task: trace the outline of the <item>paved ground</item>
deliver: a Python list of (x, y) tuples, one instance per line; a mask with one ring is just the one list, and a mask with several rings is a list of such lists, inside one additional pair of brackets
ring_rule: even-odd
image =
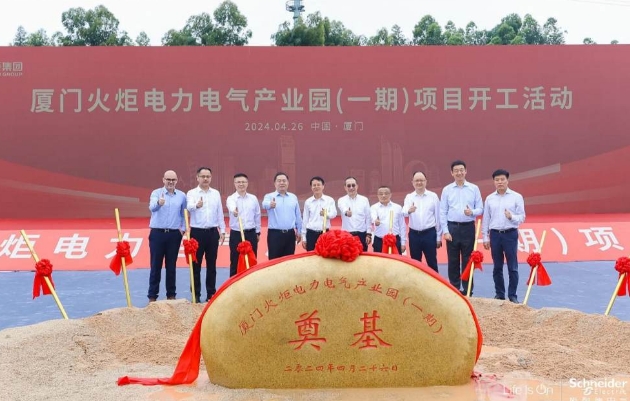
[[(554, 283), (549, 287), (533, 287), (528, 304), (534, 308), (551, 307), (570, 308), (588, 313), (603, 314), (609, 301), (617, 281), (617, 275), (614, 269), (614, 262), (581, 262), (577, 263), (550, 263), (545, 265)], [(70, 319), (90, 316), (104, 310), (126, 306), (126, 300), (123, 286), (122, 275), (117, 277), (110, 271), (92, 271), (80, 272), (56, 271), (53, 275), (59, 297)], [(0, 329), (33, 324), (62, 317), (52, 297), (45, 296), (32, 300), (32, 287), (34, 272), (0, 272)], [(148, 287), (149, 269), (130, 270), (128, 275), (132, 302), (135, 307), (143, 307), (147, 304), (146, 291)], [(475, 272), (475, 297), (494, 297), (494, 288), (490, 264), (484, 264), (484, 272)], [(630, 321), (630, 296), (617, 299), (610, 315), (626, 321)], [(190, 299), (190, 293), (186, 285), (189, 281), (189, 269), (178, 269), (177, 278), (179, 292), (177, 297)], [(521, 278), (518, 292), (519, 300), (523, 300), (526, 290), (526, 282), (530, 269), (528, 265), (520, 265)], [(228, 278), (228, 268), (219, 268), (217, 278), (218, 287)], [(440, 273), (446, 277), (446, 265), (440, 265)], [(162, 282), (161, 299), (164, 299), (164, 290)], [(202, 271), (202, 282), (206, 277)]]

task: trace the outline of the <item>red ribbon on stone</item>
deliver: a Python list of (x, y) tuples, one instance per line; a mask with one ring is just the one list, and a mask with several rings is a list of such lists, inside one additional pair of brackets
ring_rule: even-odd
[(315, 246), (315, 253), (320, 256), (327, 258), (334, 258), (349, 262), (354, 261), (363, 251), (363, 247), (359, 238), (354, 236), (347, 232), (342, 230), (330, 230), (320, 235)]
[(116, 254), (112, 259), (110, 263), (110, 268), (115, 274), (117, 276), (119, 275), (122, 267), (122, 259), (124, 258), (126, 266), (129, 266), (133, 261), (131, 254), (129, 242), (125, 241), (118, 241), (116, 248)]
[(249, 241), (246, 240), (241, 242), (237, 246), (237, 250), (239, 254), (237, 268), (237, 275), (247, 270), (247, 265), (245, 261), (245, 257), (247, 256), (250, 268), (257, 263), (256, 257), (253, 251), (253, 247)]
[(42, 259), (36, 263), (35, 268), (36, 270), (33, 285), (33, 299), (34, 299), (40, 296), (40, 292), (43, 292), (43, 295), (50, 295), (51, 291), (44, 279), (44, 277), (48, 277), (51, 285), (54, 289), (54, 283), (52, 279), (52, 273), (53, 267), (49, 259)]
[(532, 278), (533, 272), (535, 267), (538, 266), (537, 274), (536, 279), (536, 284), (539, 286), (546, 286), (552, 283), (550, 278), (544, 266), (541, 261), (541, 254), (537, 252), (531, 252), (527, 258), (527, 262), (531, 268), (530, 274), (527, 283), (529, 284)]
[(470, 256), (467, 264), (465, 268), (460, 277), (463, 281), (469, 281), (471, 270), (474, 265), (474, 269), (478, 269), (483, 271), (482, 265), (483, 259), (483, 253), (479, 251), (473, 251)]
[(618, 291), (617, 295), (620, 296), (630, 295), (630, 282), (629, 278), (630, 272), (630, 257), (621, 257), (616, 260), (615, 266), (615, 270), (619, 273), (619, 278), (623, 277), (621, 285)]
[(399, 253), (396, 245), (396, 236), (392, 234), (388, 234), (383, 237), (383, 241), (382, 252), (385, 253), (389, 253), (389, 249), (391, 246), (391, 253), (393, 254), (397, 254)]
[(186, 261), (189, 262), (189, 255), (192, 256), (192, 260), (193, 262), (197, 262), (197, 256), (196, 256), (199, 245), (196, 239), (192, 238), (190, 240), (186, 239), (183, 240)]

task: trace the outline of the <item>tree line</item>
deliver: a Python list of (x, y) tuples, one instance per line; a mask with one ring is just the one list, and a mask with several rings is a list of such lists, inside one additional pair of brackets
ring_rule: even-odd
[[(408, 38), (400, 26), (382, 27), (372, 36), (356, 34), (339, 21), (329, 19), (316, 12), (298, 20), (294, 23), (284, 22), (271, 37), (271, 44), (278, 46), (393, 46), (426, 45), (564, 45), (567, 31), (562, 29), (555, 18), (548, 18), (542, 25), (528, 13), (523, 17), (513, 13), (506, 16), (492, 29), (480, 29), (472, 20), (462, 29), (449, 20), (443, 28), (431, 15), (424, 15), (416, 25)], [(49, 36), (44, 29), (29, 33), (20, 25), (11, 45), (16, 46), (150, 46), (150, 37), (143, 31), (133, 40), (126, 31), (119, 29), (119, 20), (105, 7), (101, 5), (90, 10), (72, 8), (62, 13), (62, 24), (66, 32), (56, 32)], [(212, 14), (204, 13), (191, 16), (182, 29), (171, 29), (162, 36), (161, 40), (162, 46), (246, 46), (253, 35), (247, 27), (247, 19), (239, 10), (234, 2), (226, 0), (217, 7)], [(590, 38), (584, 38), (583, 44), (597, 44)], [(618, 44), (614, 39), (610, 44)]]

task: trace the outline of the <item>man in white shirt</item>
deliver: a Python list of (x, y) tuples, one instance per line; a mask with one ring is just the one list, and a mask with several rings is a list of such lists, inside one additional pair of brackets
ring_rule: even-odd
[(383, 249), (383, 237), (390, 233), (390, 224), (391, 226), (391, 233), (396, 236), (396, 245), (400, 254), (405, 253), (407, 240), (406, 235), (406, 226), (401, 206), (391, 201), (391, 189), (386, 186), (381, 186), (377, 192), (379, 202), (371, 206), (371, 218), (374, 225), (374, 229), (373, 248), (374, 252), (380, 252), (387, 253), (389, 249)]
[(413, 174), (412, 181), (415, 191), (405, 196), (403, 208), (403, 215), (409, 218), (409, 239), (410, 255), (412, 259), (422, 261), (422, 254), (424, 254), (426, 260), (426, 264), (438, 273), (437, 254), (437, 249), (442, 246), (441, 238), (440, 219), (440, 202), (436, 193), (426, 189), (427, 179), (425, 173), (418, 171)]
[(204, 254), (206, 259), (206, 281), (207, 301), (216, 293), (216, 264), (219, 242), (222, 244), (225, 238), (225, 223), (221, 198), (218, 191), (210, 187), (212, 176), (211, 168), (201, 166), (197, 171), (197, 179), (199, 186), (187, 192), (187, 208), (190, 214), (191, 238), (196, 239), (199, 245), (197, 252), (197, 262), (193, 262), (193, 272), (196, 300), (201, 300), (200, 278), (201, 264)]
[(330, 229), (330, 220), (336, 217), (337, 212), (333, 198), (323, 194), (325, 181), (322, 177), (316, 176), (310, 180), (311, 188), (313, 195), (305, 201), (303, 213), (302, 240), (302, 246), (308, 251), (314, 250), (317, 240), (324, 230), (324, 215), (326, 215), (326, 230)]
[(517, 290), (519, 278), (517, 254), (518, 244), (518, 228), (526, 219), (523, 196), (508, 187), (509, 171), (499, 169), (492, 174), (496, 191), (487, 196), (485, 204), (482, 225), (483, 240), (485, 249), (491, 249), (491, 253), (494, 264), (493, 277), (495, 285), (495, 299), (505, 299), (505, 284), (503, 274), (504, 258), (507, 262), (509, 280), (508, 291), (508, 297), (511, 302), (518, 303)]
[(236, 192), (229, 196), (226, 201), (229, 217), (230, 237), (229, 235), (230, 258), (230, 277), (236, 275), (239, 255), (237, 250), (238, 244), (242, 241), (239, 222), (239, 216), (242, 224), (245, 240), (250, 241), (254, 253), (257, 257), (257, 250), (261, 229), (261, 210), (256, 196), (247, 192), (248, 184), (248, 176), (242, 173), (234, 174), (234, 183)]
[(363, 246), (363, 251), (366, 252), (368, 245), (372, 243), (371, 216), (369, 201), (366, 197), (358, 194), (358, 184), (355, 177), (348, 177), (345, 181), (345, 188), (347, 195), (338, 199), (337, 205), (341, 214), (342, 224), (342, 229), (359, 238)]

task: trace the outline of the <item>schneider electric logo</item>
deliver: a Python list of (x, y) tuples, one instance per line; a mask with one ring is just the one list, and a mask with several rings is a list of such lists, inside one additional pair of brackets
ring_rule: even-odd
[(23, 74), (23, 63), (16, 61), (0, 61), (0, 70), (1, 68), (0, 75), (2, 77), (21, 77)]
[(592, 380), (570, 378), (568, 382), (569, 389), (570, 388), (582, 389), (585, 396), (592, 395), (626, 395), (626, 390), (628, 386), (628, 380), (620, 380), (612, 378), (608, 379)]

